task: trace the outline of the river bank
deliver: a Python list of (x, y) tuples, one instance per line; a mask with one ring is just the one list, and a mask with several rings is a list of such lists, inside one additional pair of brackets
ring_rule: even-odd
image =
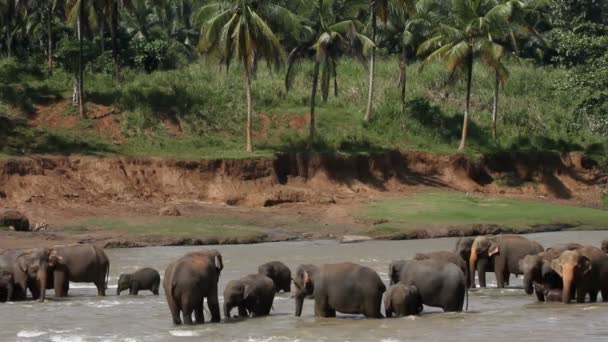
[[(351, 156), (329, 155), (286, 154), (271, 158), (200, 160), (181, 160), (154, 158), (101, 158), (86, 156), (38, 156), (0, 160), (0, 206), (20, 210), (29, 217), (32, 224), (45, 226), (44, 231), (23, 233), (0, 231), (0, 249), (77, 242), (92, 242), (108, 247), (126, 247), (257, 243), (261, 242), (341, 238), (345, 235), (364, 235), (379, 239), (409, 239), (503, 233), (522, 233), (576, 229), (608, 229), (608, 212), (601, 210), (601, 191), (608, 179), (592, 160), (580, 153), (503, 153), (472, 158), (460, 154), (444, 155), (410, 151), (388, 151), (383, 153)], [(168, 206), (177, 208), (181, 216), (159, 216), (159, 209)], [(487, 212), (503, 213), (488, 217)]]

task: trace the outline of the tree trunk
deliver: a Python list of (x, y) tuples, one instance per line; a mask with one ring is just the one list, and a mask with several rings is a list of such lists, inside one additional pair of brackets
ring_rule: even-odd
[[(371, 50), (371, 54), (369, 76), (369, 88), (367, 108), (366, 113), (364, 118), (365, 122), (369, 122), (371, 120), (373, 113), (373, 101), (374, 89), (375, 65), (376, 49), (374, 45)], [(375, 45), (376, 31), (376, 15), (375, 8), (376, 0), (370, 0), (371, 26), (371, 40)]]
[(79, 12), (77, 22), (77, 27), (79, 47), (78, 77), (78, 98), (79, 112), (81, 117), (85, 119), (84, 96), (83, 97), (84, 90), (84, 85), (83, 55), (83, 41), (82, 22), (82, 18), (84, 14), (84, 1), (80, 1)]
[(48, 0), (47, 15), (47, 23), (48, 45), (48, 70), (50, 75), (54, 74), (53, 73), (53, 48), (52, 25), (52, 0)]
[(312, 90), (311, 97), (310, 123), (309, 126), (309, 134), (308, 149), (312, 149), (314, 143), (315, 129), (315, 105), (319, 74), (320, 63), (317, 61), (315, 61)]
[(333, 64), (333, 69), (334, 87), (334, 94), (336, 98), (338, 97), (338, 93), (339, 93), (338, 89), (337, 72), (337, 64), (334, 59), (332, 62)]
[(465, 149), (468, 132), (468, 120), (470, 112), (470, 107), (471, 87), (472, 83), (473, 63), (473, 53), (469, 49), (467, 59), (467, 75), (466, 96), (466, 100), (464, 116), (463, 122), (462, 135), (460, 143), (458, 150), (461, 151)]
[(406, 105), (406, 93), (407, 71), (407, 52), (406, 47), (403, 47), (401, 52), (399, 65), (400, 67), (400, 75), (401, 97), (401, 102), (402, 112), (405, 113)]
[(120, 82), (120, 76), (119, 53), (119, 48), (116, 35), (117, 35), (118, 21), (118, 0), (113, 0), (111, 16), (111, 23), (110, 27), (112, 50), (112, 54), (114, 73), (114, 79), (116, 82)]
[(513, 31), (511, 30), (509, 35), (510, 37), (512, 48), (516, 55), (519, 56), (519, 49), (515, 35)]
[(253, 108), (251, 86), (251, 78), (249, 66), (245, 63), (247, 63), (243, 58), (244, 74), (246, 91), (247, 103), (247, 116), (246, 139), (246, 148), (247, 152), (253, 152), (252, 139), (252, 116)]
[(103, 20), (101, 20), (99, 24), (100, 45), (101, 53), (105, 52), (105, 43), (104, 39), (105, 31), (105, 25)]
[(492, 123), (492, 135), (494, 140), (496, 140), (497, 136), (497, 122), (499, 94), (499, 87), (500, 83), (499, 74), (497, 70), (495, 73), (494, 91), (493, 98)]

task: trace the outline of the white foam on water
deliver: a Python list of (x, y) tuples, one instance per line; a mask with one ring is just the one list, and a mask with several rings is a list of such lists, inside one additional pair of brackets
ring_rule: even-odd
[(86, 306), (97, 308), (107, 308), (117, 306), (126, 303), (121, 303), (120, 301), (114, 300), (102, 300), (100, 301), (90, 301), (85, 303)]
[(596, 306), (591, 306), (589, 307), (584, 307), (583, 310), (585, 311), (590, 310), (594, 310), (600, 308)]
[(48, 333), (43, 331), (39, 331), (33, 330), (35, 331), (22, 330), (17, 333), (17, 337), (26, 338), (30, 338), (39, 337), (44, 335)]
[(210, 331), (210, 329), (205, 329), (201, 330), (169, 330), (169, 334), (172, 336), (177, 337), (195, 337), (202, 336), (206, 333)]
[(379, 260), (374, 258), (369, 258), (367, 259), (360, 259), (359, 262), (366, 262), (370, 263), (375, 262), (379, 262)]
[(382, 339), (381, 342), (400, 342), (400, 340), (398, 340), (389, 338), (387, 339)]
[(260, 337), (256, 338), (249, 336), (247, 340), (247, 342), (268, 342), (283, 341), (298, 342), (301, 340), (297, 339), (290, 338), (278, 336), (273, 336), (261, 338)]
[(64, 336), (57, 335), (53, 335), (51, 336), (50, 337), (50, 341), (53, 342), (80, 342), (84, 341), (82, 337), (77, 335), (62, 335)]

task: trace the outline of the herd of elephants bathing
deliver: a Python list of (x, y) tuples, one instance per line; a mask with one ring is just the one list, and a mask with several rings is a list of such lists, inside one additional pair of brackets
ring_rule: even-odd
[[(412, 260), (394, 260), (388, 267), (390, 286), (385, 285), (376, 271), (353, 263), (342, 263), (318, 265), (306, 264), (298, 266), (293, 275), (290, 269), (280, 261), (271, 261), (259, 266), (257, 272), (229, 282), (223, 291), (225, 319), (230, 319), (232, 310), (236, 308), (240, 318), (269, 315), (277, 291), (291, 292), (293, 282), (295, 289), (295, 315), (300, 317), (305, 297), (314, 300), (314, 315), (318, 317), (335, 317), (336, 313), (360, 314), (370, 318), (417, 315), (423, 310), (423, 305), (440, 308), (447, 312), (460, 311), (468, 307), (468, 288), (476, 286), (475, 270), (481, 287), (486, 287), (486, 272), (495, 272), (497, 287), (502, 288), (509, 284), (510, 274), (523, 275), (524, 290), (530, 295), (535, 293), (538, 301), (585, 302), (596, 302), (600, 291), (603, 301), (608, 301), (608, 240), (604, 240), (600, 247), (569, 243), (544, 248), (538, 243), (520, 235), (494, 235), (459, 238), (453, 251), (434, 251), (416, 254)], [(47, 289), (53, 288), (56, 297), (68, 297), (70, 282), (94, 282), (100, 296), (106, 296), (110, 262), (103, 249), (91, 244), (76, 244), (55, 247), (20, 250), (0, 250), (0, 302), (31, 299), (44, 301)], [(212, 322), (221, 322), (218, 282), (223, 268), (221, 252), (213, 249), (191, 252), (172, 262), (166, 268), (162, 283), (173, 324), (201, 324), (205, 322), (203, 304), (206, 299)], [(126, 290), (132, 295), (137, 295), (139, 291), (148, 290), (157, 296), (162, 282), (159, 272), (151, 268), (144, 268), (130, 274), (120, 274), (116, 295)]]

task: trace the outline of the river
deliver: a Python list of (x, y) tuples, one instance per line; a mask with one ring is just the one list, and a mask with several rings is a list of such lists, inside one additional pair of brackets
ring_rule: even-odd
[[(69, 299), (54, 299), (51, 290), (46, 303), (28, 302), (0, 304), (0, 341), (185, 341), (380, 341), (384, 342), (403, 341), (537, 341), (541, 339), (553, 341), (608, 341), (608, 304), (598, 303), (563, 305), (559, 303), (537, 303), (534, 296), (527, 296), (521, 287), (521, 279), (511, 278), (511, 288), (503, 289), (490, 288), (470, 291), (469, 313), (443, 313), (436, 309), (425, 307), (422, 316), (380, 320), (367, 320), (357, 316), (340, 315), (334, 319), (319, 319), (312, 317), (313, 302), (306, 299), (302, 318), (294, 317), (294, 302), (288, 294), (280, 294), (275, 299), (274, 310), (269, 317), (190, 327), (172, 325), (164, 295), (154, 296), (144, 291), (138, 297), (114, 295), (118, 274), (146, 266), (153, 267), (162, 273), (169, 262), (201, 247), (153, 247), (134, 249), (115, 249), (106, 251), (111, 261), (109, 297), (98, 298), (93, 284), (72, 284)], [(387, 267), (390, 260), (411, 257), (418, 252), (453, 249), (456, 239), (452, 238), (437, 239), (401, 241), (373, 241), (362, 243), (341, 245), (334, 241), (267, 243), (269, 244), (222, 246), (217, 247), (223, 255), (225, 267), (220, 279), (220, 293), (228, 281), (257, 271), (258, 265), (271, 260), (281, 260), (294, 270), (301, 263), (317, 264), (350, 261), (373, 267), (388, 284)], [(546, 247), (557, 243), (576, 242), (598, 246), (608, 232), (554, 232), (528, 235)], [(495, 286), (494, 277), (488, 275), (489, 286)]]

